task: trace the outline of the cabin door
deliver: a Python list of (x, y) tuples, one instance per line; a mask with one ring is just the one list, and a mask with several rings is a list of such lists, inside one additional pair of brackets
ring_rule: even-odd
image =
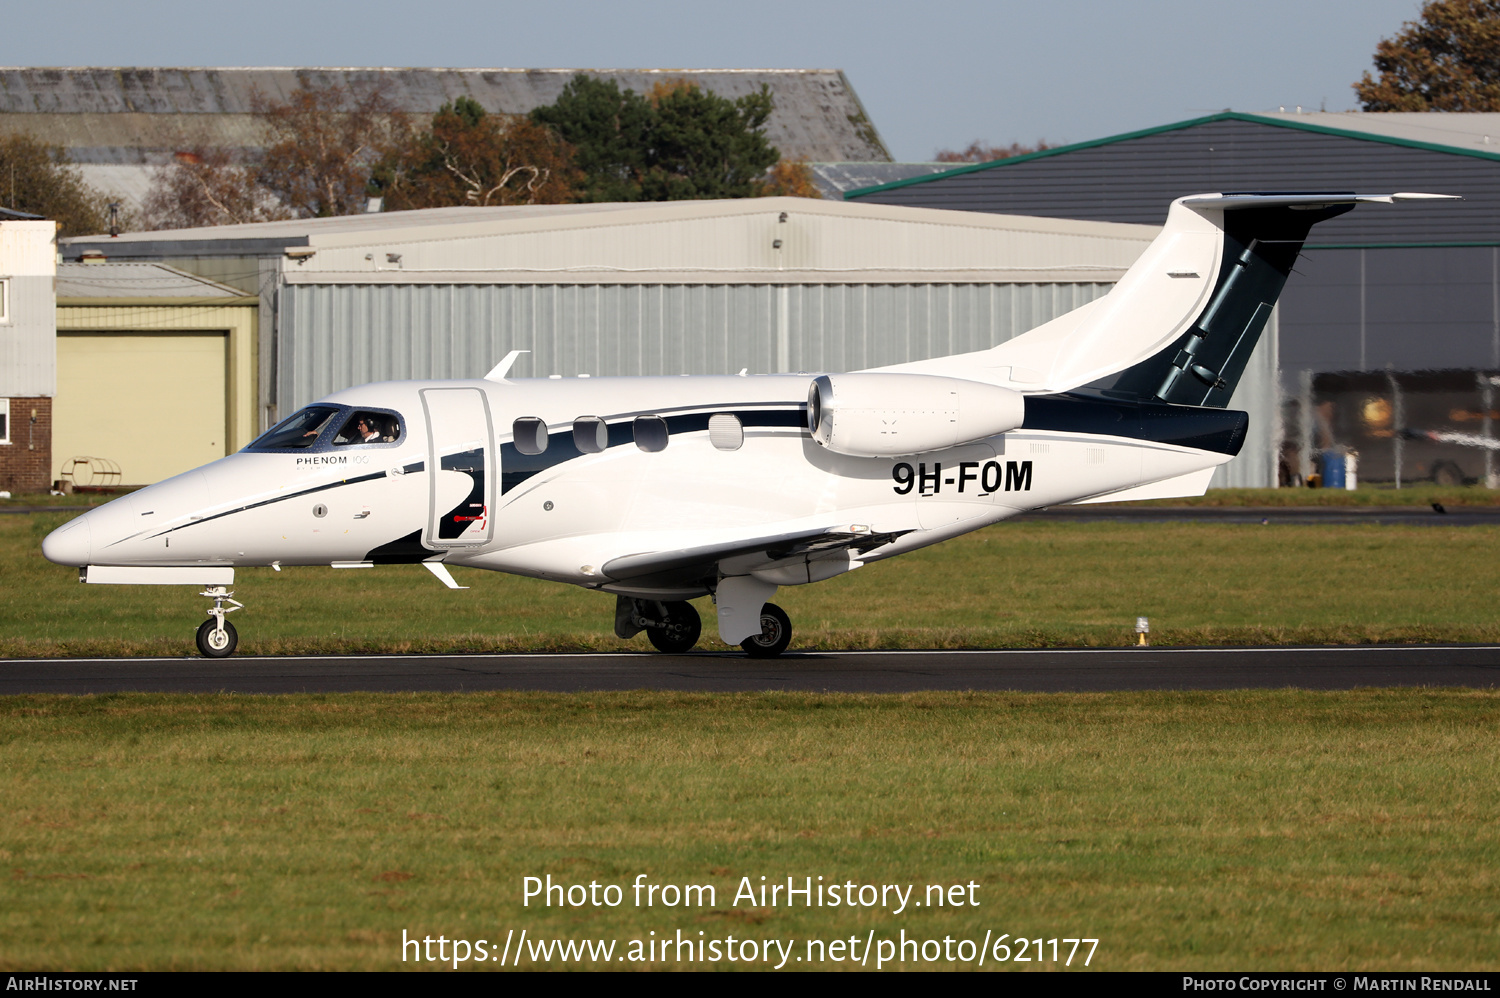
[(485, 394), (478, 388), (433, 388), (420, 391), (428, 431), (429, 515), (422, 542), (433, 549), (476, 547), (488, 543), (493, 537), (494, 482), (498, 479), (498, 467), (491, 467), (492, 435), (490, 415)]

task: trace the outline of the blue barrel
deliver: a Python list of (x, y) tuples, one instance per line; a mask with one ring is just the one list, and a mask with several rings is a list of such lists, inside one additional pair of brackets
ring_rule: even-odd
[(1346, 459), (1343, 453), (1332, 451), (1326, 451), (1321, 454), (1322, 476), (1322, 487), (1332, 489), (1344, 489), (1346, 485)]

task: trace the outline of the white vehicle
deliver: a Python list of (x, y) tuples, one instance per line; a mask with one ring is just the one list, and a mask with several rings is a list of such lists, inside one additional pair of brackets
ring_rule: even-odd
[(1365, 203), (1435, 198), (1441, 195), (1210, 194), (1175, 200), (1163, 231), (1108, 295), (992, 349), (856, 373), (507, 380), (514, 352), (483, 380), (373, 384), (338, 392), (295, 413), (238, 453), (87, 511), (46, 537), (42, 553), (90, 583), (202, 585), (214, 603), (196, 638), (205, 656), (228, 656), (238, 639), (225, 614), (241, 606), (228, 590), (237, 566), (422, 564), (452, 588), (451, 565), (502, 571), (614, 593), (616, 633), (627, 639), (644, 630), (657, 650), (684, 653), (699, 640), (700, 620), (689, 599), (715, 597), (721, 639), (761, 658), (786, 649), (792, 624), (771, 599), (778, 587), (813, 583), (1049, 505), (1196, 495), (1243, 444), (1248, 417), (1225, 408), (1311, 226)]

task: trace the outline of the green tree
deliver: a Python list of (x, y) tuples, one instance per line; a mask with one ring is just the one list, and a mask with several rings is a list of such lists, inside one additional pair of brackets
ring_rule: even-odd
[(1429, 0), (1422, 8), (1419, 20), (1405, 23), (1396, 38), (1380, 40), (1374, 58), (1378, 79), (1368, 72), (1353, 86), (1364, 111), (1433, 111), (1500, 112), (1500, 0)]
[(774, 106), (768, 88), (733, 100), (713, 94), (686, 80), (659, 83), (647, 97), (613, 83), (580, 74), (568, 83), (555, 103), (532, 111), (532, 120), (550, 127), (576, 149), (574, 162), (583, 176), (578, 201), (622, 201), (744, 197), (765, 192), (767, 170), (777, 164), (780, 153), (765, 139), (764, 128)]
[(555, 103), (534, 109), (529, 117), (535, 122), (549, 127), (574, 148), (574, 165), (582, 175), (575, 200), (586, 202), (632, 201), (641, 200), (640, 179), (647, 166), (647, 147), (653, 109), (648, 101), (628, 88), (622, 92), (615, 82), (578, 74), (563, 89)]
[(384, 198), (387, 211), (444, 206), (561, 203), (572, 201), (577, 174), (568, 145), (548, 128), (522, 116), (490, 115), (472, 98), (462, 97), (444, 105), (434, 116), (429, 130), (415, 137), (407, 145), (388, 154), (373, 171), (369, 191)]
[(108, 229), (108, 197), (85, 183), (76, 167), (69, 165), (63, 148), (49, 146), (23, 134), (0, 135), (0, 205), (15, 210), (40, 215), (57, 222), (59, 237), (102, 233)]
[(654, 98), (647, 168), (641, 182), (643, 200), (669, 200), (750, 197), (760, 192), (767, 171), (780, 160), (780, 152), (765, 139), (764, 127), (773, 109), (773, 100), (767, 87), (732, 101), (690, 84), (672, 87)]

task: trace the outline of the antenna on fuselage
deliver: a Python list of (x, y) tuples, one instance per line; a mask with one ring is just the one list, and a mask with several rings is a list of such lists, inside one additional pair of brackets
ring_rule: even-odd
[(523, 354), (529, 353), (529, 350), (513, 350), (507, 353), (504, 357), (489, 373), (484, 376), (484, 380), (502, 381), (516, 360)]

